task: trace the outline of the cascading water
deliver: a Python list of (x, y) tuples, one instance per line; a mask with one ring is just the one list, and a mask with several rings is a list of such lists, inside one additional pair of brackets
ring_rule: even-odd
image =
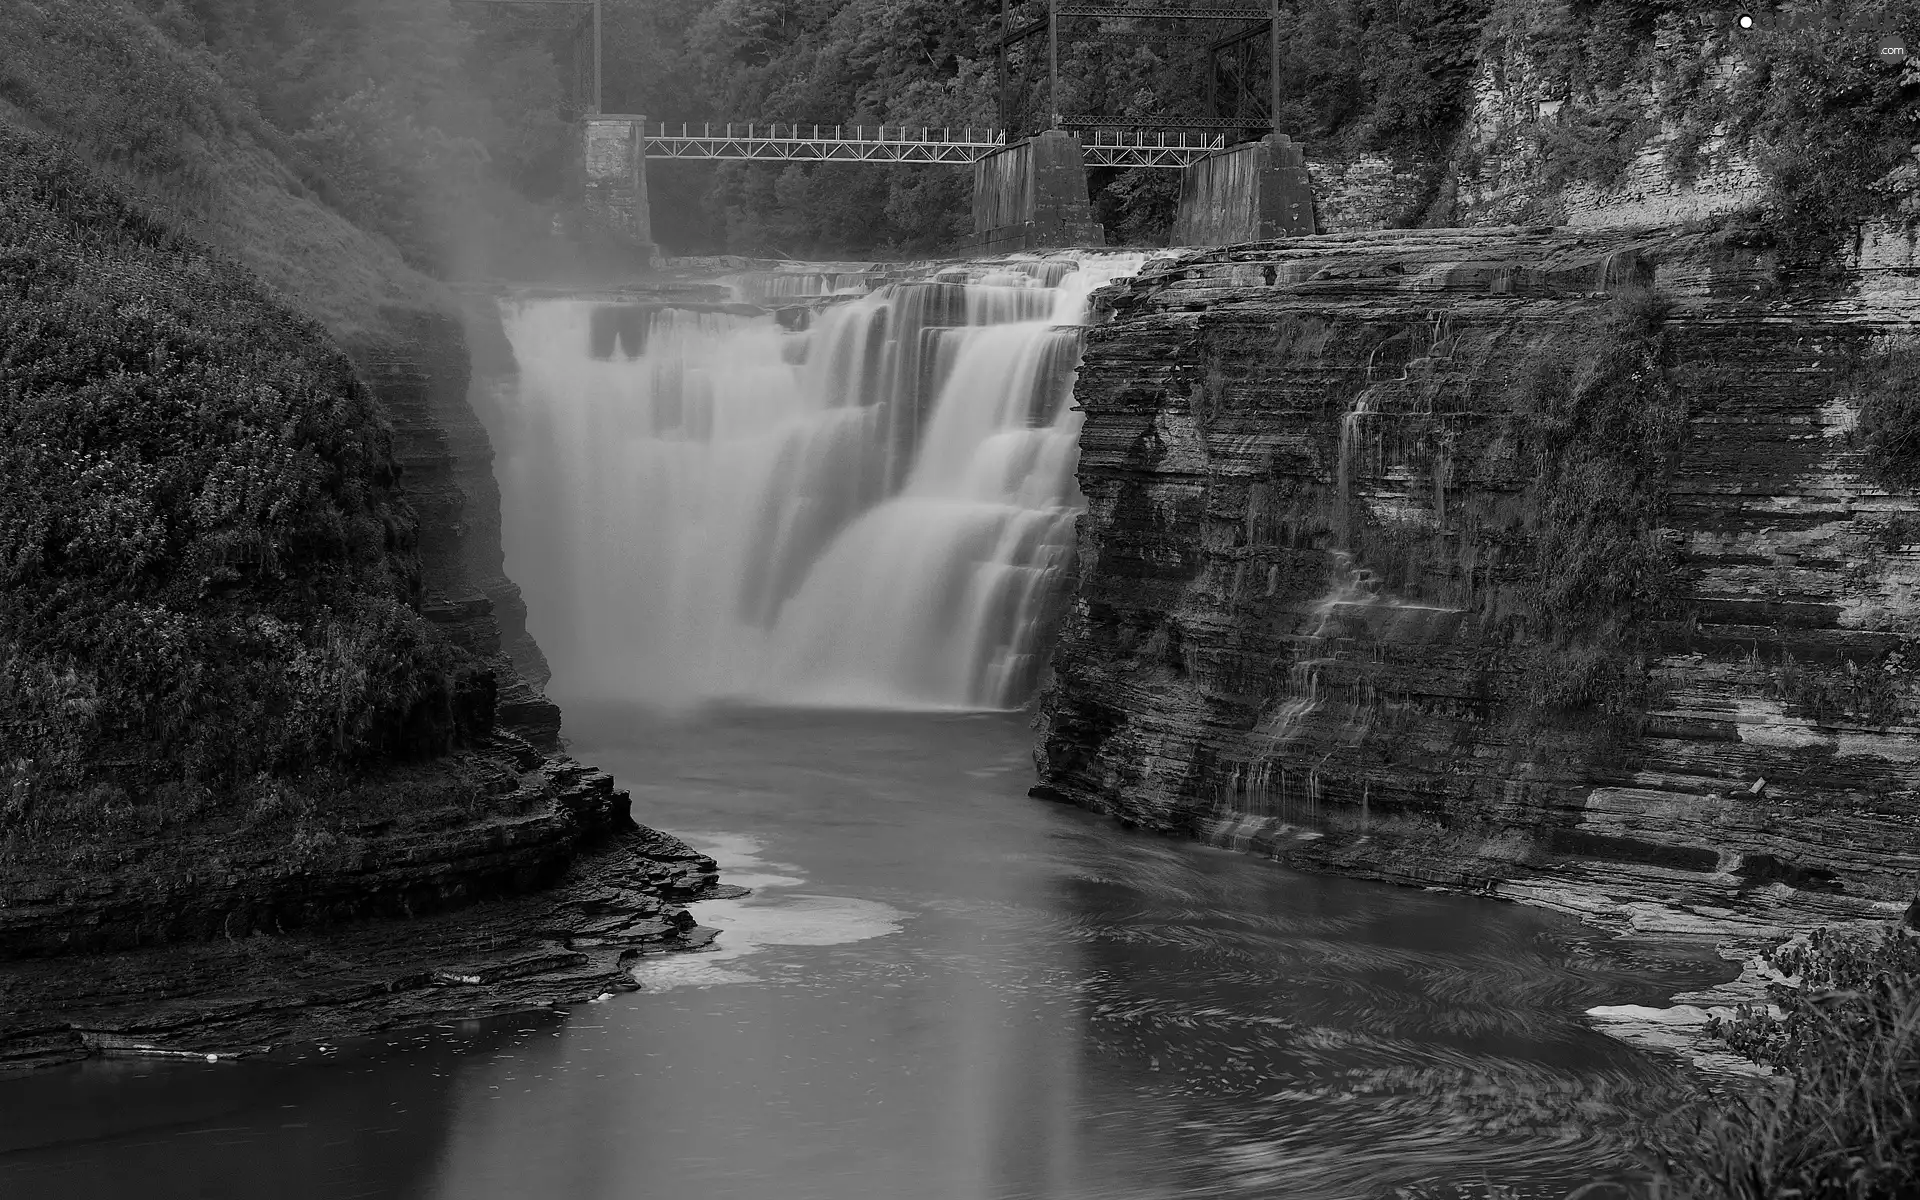
[[(1024, 702), (1037, 681), (1048, 624), (1070, 564), (1074, 515), (1084, 506), (1074, 481), (1080, 415), (1068, 403), (1089, 291), (1138, 267), (1139, 257), (1103, 256), (1077, 268), (1057, 262), (1002, 264), (963, 283), (953, 270), (820, 309), (803, 332), (789, 332), (773, 319), (668, 308), (615, 310), (585, 299), (507, 303), (502, 315), (521, 370), (501, 466), (507, 567), (529, 598), (530, 626), (567, 692), (679, 705), (723, 698), (868, 707), (1005, 708)], [(789, 298), (816, 284), (760, 288)]]
[[(1245, 761), (1227, 767), (1201, 835), (1214, 843), (1245, 851), (1282, 838), (1317, 836), (1323, 797), (1319, 769), (1332, 754), (1329, 747), (1317, 761), (1304, 759), (1293, 746), (1336, 695), (1323, 676), (1339, 663), (1340, 641), (1349, 625), (1363, 624), (1374, 642), (1389, 642), (1418, 635), (1423, 623), (1458, 615), (1460, 607), (1407, 601), (1384, 591), (1378, 573), (1360, 562), (1357, 535), (1369, 506), (1357, 489), (1361, 478), (1382, 473), (1375, 427), (1384, 419), (1424, 418), (1431, 415), (1431, 376), (1437, 367), (1451, 360), (1451, 332), (1444, 319), (1436, 317), (1426, 335), (1426, 352), (1402, 365), (1397, 378), (1376, 379), (1377, 363), (1368, 361), (1368, 384), (1357, 393), (1341, 420), (1335, 469), (1328, 588), (1311, 607), (1283, 693), (1247, 734)], [(1351, 680), (1337, 690), (1341, 722), (1338, 733), (1323, 727), (1317, 733), (1353, 742), (1364, 736), (1373, 690), (1364, 680)], [(1443, 476), (1435, 471), (1431, 518), (1437, 526), (1445, 512)], [(1361, 822), (1366, 820), (1366, 791), (1360, 800)], [(1402, 519), (1420, 520), (1416, 513), (1402, 512)], [(1392, 516), (1384, 502), (1377, 516)]]

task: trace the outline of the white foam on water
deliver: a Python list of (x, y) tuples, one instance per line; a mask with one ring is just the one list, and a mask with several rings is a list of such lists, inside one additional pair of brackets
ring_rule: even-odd
[(763, 859), (761, 842), (750, 836), (720, 833), (688, 835), (688, 843), (713, 858), (722, 870), (722, 883), (755, 889), (750, 897), (696, 901), (689, 906), (701, 925), (720, 930), (720, 936), (705, 950), (644, 958), (631, 969), (631, 977), (647, 991), (763, 981), (763, 977), (732, 964), (772, 947), (844, 945), (894, 934), (910, 914), (878, 901), (785, 891), (805, 882), (803, 876), (773, 873), (796, 868)]

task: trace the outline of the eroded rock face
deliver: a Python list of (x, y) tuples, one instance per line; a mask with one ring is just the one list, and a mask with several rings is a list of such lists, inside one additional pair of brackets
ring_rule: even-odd
[[(628, 968), (638, 956), (698, 948), (716, 933), (697, 925), (682, 903), (701, 896), (740, 894), (716, 886), (713, 861), (670, 836), (633, 828), (584, 849), (576, 842), (538, 868), (553, 876), (543, 890), (501, 897), (440, 912), (362, 920), (265, 936), (234, 936), (107, 953), (13, 962), (0, 972), (0, 1072), (52, 1065), (98, 1054), (242, 1054), (282, 1044), (579, 1002), (636, 987)], [(467, 888), (485, 874), (468, 869), (447, 876)], [(388, 848), (389, 872), (401, 857)]]
[(500, 721), (546, 749), (558, 749), (560, 711), (540, 694), (548, 675), (545, 659), (526, 631), (526, 608), (517, 585), (505, 575), (500, 530), (500, 495), (493, 471), (494, 451), (475, 404), (487, 404), (494, 379), (512, 371), (511, 351), (489, 310), (475, 309), (464, 323), (447, 314), (397, 309), (386, 315), (387, 335), (355, 349), (394, 428), (396, 458), (402, 466), (401, 487), (419, 517), (424, 596), (421, 610), (468, 650), (497, 661)]
[[(1196, 835), (1350, 873), (1514, 895), (1628, 928), (1769, 933), (1806, 919), (1898, 915), (1920, 874), (1920, 679), (1913, 674), (1920, 501), (1873, 478), (1856, 438), (1862, 348), (1910, 318), (1916, 275), (1893, 255), (1860, 265), (1840, 287), (1778, 291), (1765, 253), (1727, 235), (1501, 229), (1332, 235), (1165, 259), (1107, 297), (1114, 320), (1092, 331), (1074, 395), (1083, 410), (1079, 587), (1056, 652), (1036, 756), (1044, 791), (1150, 829)], [(1556, 666), (1522, 617), (1531, 567), (1529, 421), (1519, 380), (1551, 338), (1577, 338), (1647, 284), (1676, 305), (1660, 328), (1667, 384), (1684, 417), (1664, 488), (1663, 528), (1644, 531), (1678, 550), (1679, 596), (1658, 624), (1644, 694), (1626, 714), (1534, 709), (1524, 700)]]

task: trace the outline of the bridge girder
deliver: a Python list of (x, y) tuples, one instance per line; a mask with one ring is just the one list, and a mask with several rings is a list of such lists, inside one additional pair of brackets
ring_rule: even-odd
[[(958, 138), (949, 130), (857, 126), (850, 136), (844, 127), (779, 123), (772, 125), (697, 126), (657, 124), (638, 133), (645, 158), (779, 162), (943, 163), (967, 166), (1008, 146), (1005, 130), (963, 130)], [(1182, 168), (1221, 150), (1225, 144), (1223, 135), (1180, 132), (1127, 132), (1109, 128), (1092, 130), (1090, 139), (1082, 138), (1083, 159), (1088, 166), (1115, 167)], [(642, 120), (606, 115), (604, 120)]]

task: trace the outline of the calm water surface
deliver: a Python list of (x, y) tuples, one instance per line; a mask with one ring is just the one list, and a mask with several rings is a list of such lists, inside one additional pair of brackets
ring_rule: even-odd
[(0, 1083), (0, 1197), (11, 1200), (411, 1197), (728, 1200), (1131, 1200), (1183, 1196), (1366, 1197), (1417, 1184), (1517, 1185), (1523, 1195), (1558, 1196), (1594, 1169), (1615, 1165), (1626, 1103), (1657, 1103), (1674, 1082), (1667, 1067), (1584, 1028), (1577, 1014), (1590, 1004), (1648, 1002), (1728, 975), (1707, 951), (1616, 943), (1550, 914), (1503, 904), (1289, 872), (1245, 856), (1125, 832), (1086, 813), (1027, 799), (1029, 734), (1020, 717), (731, 712), (680, 723), (571, 705), (573, 749), (632, 789), (639, 819), (689, 836), (754, 895), (695, 906), (702, 922), (725, 930), (716, 952), (645, 962), (645, 991), (567, 1012), (451, 1026), (231, 1064), (96, 1062)]

